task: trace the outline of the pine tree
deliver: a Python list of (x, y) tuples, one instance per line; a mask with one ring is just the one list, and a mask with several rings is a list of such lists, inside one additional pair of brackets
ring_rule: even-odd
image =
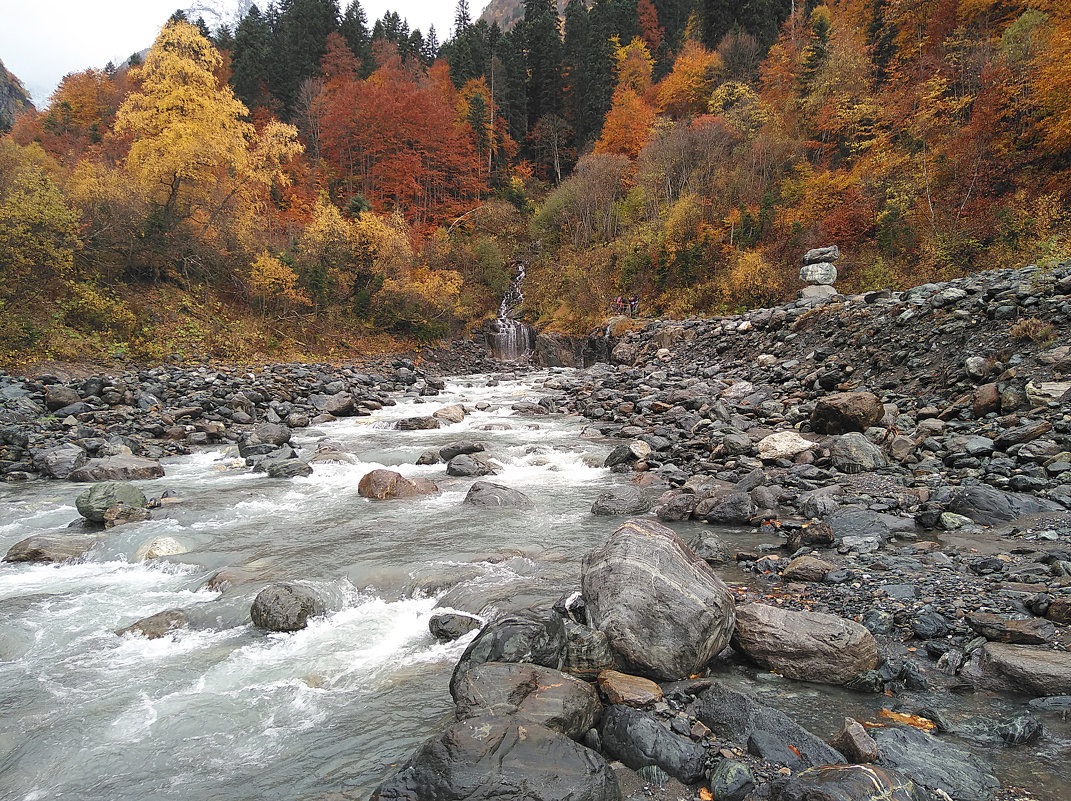
[(561, 56), (562, 46), (559, 22), (556, 6), (553, 0), (525, 0), (525, 15), (523, 25), (528, 76), (527, 107), (529, 127), (533, 127), (538, 120), (545, 116), (559, 114), (561, 107), (562, 84), (561, 77)]
[(361, 61), (363, 74), (369, 74), (373, 68), (371, 46), (371, 36), (367, 26), (367, 16), (361, 5), (359, 0), (351, 0), (342, 17), (339, 27), (339, 32), (344, 38), (352, 53)]
[(584, 0), (570, 0), (565, 10), (565, 22), (562, 65), (563, 91), (563, 114), (568, 124), (575, 130), (578, 142), (584, 142), (592, 127), (585, 115), (585, 102), (588, 92), (587, 57), (590, 44), (589, 39), (590, 32), (587, 7)]
[(305, 80), (320, 74), (320, 62), (326, 50), (327, 35), (338, 30), (340, 13), (337, 0), (282, 0), (274, 33), (276, 53), (281, 55), (281, 69), (276, 73), (273, 92), (287, 112), (291, 111), (299, 88)]
[(236, 29), (232, 50), (231, 67), (231, 84), (237, 97), (249, 108), (268, 104), (267, 84), (271, 63), (272, 36), (269, 21), (261, 15), (256, 5), (252, 5)]
[(581, 119), (584, 123), (585, 139), (589, 139), (598, 135), (610, 106), (615, 83), (615, 46), (613, 40), (614, 36), (620, 37), (619, 31), (614, 29), (618, 20), (611, 0), (597, 0), (588, 14), (589, 31), (587, 56), (585, 62), (586, 90), (581, 107)]
[(526, 79), (522, 33), (516, 30), (500, 35), (495, 45), (492, 60), (492, 77), (491, 84), (495, 104), (506, 117), (510, 136), (516, 141), (523, 141), (528, 131), (526, 85)]

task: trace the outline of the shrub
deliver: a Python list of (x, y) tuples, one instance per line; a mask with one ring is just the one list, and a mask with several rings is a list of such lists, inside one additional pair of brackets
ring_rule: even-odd
[(1023, 319), (1012, 325), (1009, 332), (1012, 339), (1021, 342), (1027, 340), (1040, 344), (1046, 344), (1056, 339), (1057, 333), (1053, 325), (1036, 317), (1032, 317)]

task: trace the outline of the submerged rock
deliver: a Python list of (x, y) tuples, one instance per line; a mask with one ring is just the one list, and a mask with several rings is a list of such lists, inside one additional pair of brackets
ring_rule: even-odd
[(306, 628), (309, 618), (324, 612), (324, 605), (321, 599), (310, 591), (294, 585), (284, 583), (271, 585), (260, 591), (254, 600), (250, 610), (251, 617), (255, 626), (274, 632), (292, 632)]
[(65, 534), (42, 534), (29, 537), (14, 544), (8, 551), (3, 561), (12, 563), (29, 562), (56, 564), (81, 559), (91, 550), (98, 541), (96, 537)]
[(151, 640), (161, 638), (175, 631), (187, 628), (189, 624), (185, 611), (180, 609), (170, 609), (142, 619), (117, 631), (117, 635), (137, 634)]
[(807, 769), (778, 787), (773, 797), (777, 801), (930, 801), (929, 796), (907, 777), (892, 769), (858, 765), (831, 765)]
[(875, 729), (874, 736), (881, 754), (879, 764), (896, 770), (908, 776), (915, 782), (933, 791), (941, 790), (955, 801), (989, 801), (1002, 786), (991, 772), (985, 761), (966, 752), (947, 741), (910, 727)]
[(484, 481), (477, 481), (470, 488), (463, 502), (466, 504), (481, 507), (516, 508), (531, 508), (535, 505), (528, 496), (518, 490), (493, 483)]

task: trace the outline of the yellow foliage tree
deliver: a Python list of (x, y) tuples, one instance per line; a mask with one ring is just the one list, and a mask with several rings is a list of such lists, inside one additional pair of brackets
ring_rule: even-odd
[(29, 166), (17, 174), (0, 200), (0, 292), (11, 298), (26, 289), (31, 282), (35, 285), (48, 278), (67, 277), (73, 272), (75, 251), (79, 245), (76, 230), (76, 216), (66, 203), (58, 187), (40, 168)]
[(252, 294), (260, 298), (265, 312), (269, 306), (287, 306), (292, 303), (308, 306), (311, 302), (307, 294), (299, 288), (297, 276), (291, 267), (265, 251), (260, 254), (250, 266), (249, 283)]
[(633, 39), (629, 44), (621, 46), (614, 37), (617, 80), (617, 87), (630, 87), (641, 96), (646, 94), (651, 88), (654, 62), (646, 43), (638, 37)]
[(630, 86), (623, 86), (614, 91), (611, 107), (605, 118), (602, 132), (593, 150), (597, 154), (621, 154), (635, 158), (647, 143), (655, 119), (655, 110)]
[(717, 53), (709, 51), (696, 41), (687, 41), (676, 59), (673, 69), (658, 86), (658, 101), (660, 110), (675, 117), (682, 117), (692, 114), (701, 114), (707, 111), (709, 101), (717, 80), (723, 69), (722, 59)]

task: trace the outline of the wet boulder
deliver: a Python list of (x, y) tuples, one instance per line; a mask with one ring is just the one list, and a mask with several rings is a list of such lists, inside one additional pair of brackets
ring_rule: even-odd
[(81, 559), (93, 548), (97, 541), (97, 537), (66, 534), (37, 534), (16, 543), (8, 550), (3, 561), (13, 563), (30, 562), (34, 563), (57, 564)]
[(713, 796), (718, 801), (744, 801), (754, 789), (756, 784), (753, 774), (747, 765), (737, 760), (722, 758), (709, 776), (710, 789)]
[(629, 465), (647, 458), (652, 452), (652, 447), (646, 442), (638, 440), (615, 447), (603, 462), (605, 467), (614, 467), (620, 465)]
[(470, 455), (476, 453), (484, 452), (487, 448), (483, 443), (479, 443), (466, 440), (461, 440), (442, 447), (438, 452), (439, 457), (443, 462), (448, 462), (460, 455)]
[(614, 666), (615, 657), (606, 634), (600, 631), (566, 618), (564, 622), (566, 630), (566, 644), (562, 668), (564, 672), (588, 680), (592, 680), (608, 668)]
[(878, 765), (896, 770), (912, 779), (915, 783), (932, 791), (942, 791), (955, 801), (990, 801), (1001, 786), (984, 760), (969, 753), (947, 741), (910, 727), (896, 727), (875, 730), (874, 735), (880, 754)]
[(185, 611), (180, 609), (170, 609), (147, 617), (117, 631), (117, 635), (121, 636), (129, 634), (139, 635), (148, 639), (158, 639), (177, 631), (188, 627), (189, 622)]
[(1023, 516), (1028, 515), (1061, 510), (1063, 508), (1054, 502), (1025, 494), (1008, 492), (983, 484), (959, 487), (946, 504), (947, 510), (955, 514), (963, 515), (982, 525), (1009, 522)]
[(393, 471), (378, 468), (363, 476), (358, 485), (359, 494), (363, 497), (375, 500), (383, 500), (419, 497), (439, 493), (438, 487), (432, 481), (422, 478), (410, 480)]
[(644, 708), (652, 706), (663, 699), (663, 693), (661, 687), (651, 680), (618, 672), (613, 670), (605, 670), (598, 675), (597, 682), (600, 690), (611, 705), (622, 705), (638, 708)]
[(877, 645), (872, 634), (864, 627), (844, 618), (822, 613), (797, 611), (761, 604), (739, 605), (736, 609), (736, 629), (732, 643), (734, 648), (759, 665), (793, 679), (831, 684), (844, 684), (863, 671), (876, 669), (879, 659)]
[(967, 616), (968, 625), (978, 634), (990, 641), (1014, 644), (1039, 645), (1048, 644), (1056, 639), (1057, 633), (1055, 626), (1048, 620), (1034, 618), (1014, 619), (991, 613), (975, 612)]
[(466, 504), (481, 507), (516, 508), (530, 508), (534, 506), (532, 500), (526, 495), (520, 491), (486, 481), (477, 481), (470, 488), (463, 502)]
[(929, 801), (929, 795), (903, 774), (891, 769), (859, 765), (830, 765), (807, 769), (777, 787), (774, 792), (774, 801)]
[(274, 632), (292, 632), (306, 628), (309, 618), (324, 613), (324, 604), (320, 598), (307, 589), (286, 583), (269, 585), (259, 592), (252, 604), (250, 611), (253, 624), (259, 628)]
[(649, 713), (625, 705), (616, 705), (609, 708), (603, 718), (600, 728), (604, 752), (635, 770), (648, 766), (658, 766), (683, 783), (692, 784), (701, 781), (704, 777), (706, 750), (689, 739), (673, 733)]
[(811, 427), (816, 433), (835, 435), (853, 432), (862, 432), (880, 422), (886, 413), (880, 398), (869, 392), (844, 392), (830, 395), (819, 400), (810, 418)]
[(563, 662), (567, 638), (563, 619), (555, 612), (542, 613), (531, 611), (526, 611), (497, 618), (486, 625), (464, 652), (455, 667), (450, 684), (452, 693), (456, 692), (455, 688), (469, 669), (487, 662), (528, 663), (560, 670)]
[(705, 561), (696, 555), (676, 533), (655, 522), (631, 520), (623, 525), (603, 544), (586, 555), (582, 563), (582, 587), (590, 625), (605, 632), (615, 652), (630, 671), (659, 680), (677, 680), (699, 672), (728, 645), (734, 626), (734, 602), (730, 592)]
[[(746, 492), (734, 492), (719, 501), (702, 516), (709, 523), (728, 525), (743, 525), (749, 523), (758, 510), (750, 494)], [(697, 513), (701, 507), (697, 507)]]
[(465, 419), (466, 413), (464, 407), (459, 404), (452, 404), (444, 407), (433, 413), (432, 417), (445, 422), (455, 424), (460, 423)]
[(323, 394), (313, 394), (309, 396), (309, 401), (317, 411), (337, 417), (354, 416), (356, 409), (355, 402), (352, 394), (345, 392), (339, 392), (333, 395)]
[(501, 717), (513, 716), (524, 721), (548, 727), (578, 741), (594, 725), (601, 708), (597, 693), (593, 687), (585, 682), (556, 670), (531, 664), (487, 662), (467, 670), (453, 689), (457, 719), (461, 721), (486, 715)]
[(615, 774), (603, 757), (555, 731), (514, 717), (485, 716), (461, 721), (425, 742), (397, 773), (383, 781), (372, 794), (370, 801), (500, 801), (507, 799), (523, 799), (527, 801), (621, 801), (621, 794)]
[(142, 544), (136, 551), (135, 556), (136, 561), (150, 560), (170, 556), (180, 555), (188, 552), (188, 548), (177, 540), (169, 536), (160, 536)]
[(313, 474), (313, 468), (306, 462), (300, 459), (284, 459), (282, 460), (271, 460), (266, 466), (266, 472), (269, 478), (282, 479), (287, 479), (301, 477), (306, 477)]
[(801, 727), (781, 711), (765, 705), (753, 696), (734, 691), (715, 680), (700, 697), (693, 714), (718, 737), (735, 742), (747, 742), (752, 753), (765, 758), (768, 753), (775, 749), (788, 754), (793, 754), (801, 766), (815, 766), (845, 763), (843, 756), (815, 735)]
[(1050, 696), (1071, 694), (1071, 652), (1055, 651), (1045, 648), (989, 642), (972, 654), (969, 662), (961, 671), (960, 676), (987, 689), (1016, 692), (1034, 696)]
[(462, 454), (451, 459), (447, 466), (447, 474), (456, 477), (476, 477), (496, 474), (495, 468), (485, 459), (474, 455)]
[(626, 486), (620, 486), (602, 493), (593, 504), (591, 510), (593, 514), (601, 516), (623, 516), (641, 514), (651, 509), (652, 501), (648, 494), (638, 487)]
[(441, 642), (452, 642), (474, 630), (479, 629), (482, 625), (482, 621), (473, 616), (465, 614), (444, 612), (433, 615), (429, 621), (429, 628), (431, 635)]
[(90, 460), (67, 476), (68, 480), (80, 482), (119, 481), (147, 480), (163, 477), (165, 473), (161, 464), (157, 460), (130, 455), (117, 455)]
[(70, 474), (86, 463), (87, 459), (86, 451), (71, 442), (34, 454), (34, 460), (45, 474), (53, 478), (62, 479), (68, 478)]
[(395, 428), (400, 431), (410, 431), (431, 430), (441, 428), (441, 422), (437, 417), (413, 417), (400, 419), (395, 423)]
[(148, 507), (148, 501), (144, 493), (134, 485), (119, 481), (108, 481), (95, 484), (89, 489), (80, 494), (76, 500), (76, 507), (79, 513), (88, 520), (99, 523), (105, 522), (106, 514), (110, 508), (121, 505), (140, 509)]

